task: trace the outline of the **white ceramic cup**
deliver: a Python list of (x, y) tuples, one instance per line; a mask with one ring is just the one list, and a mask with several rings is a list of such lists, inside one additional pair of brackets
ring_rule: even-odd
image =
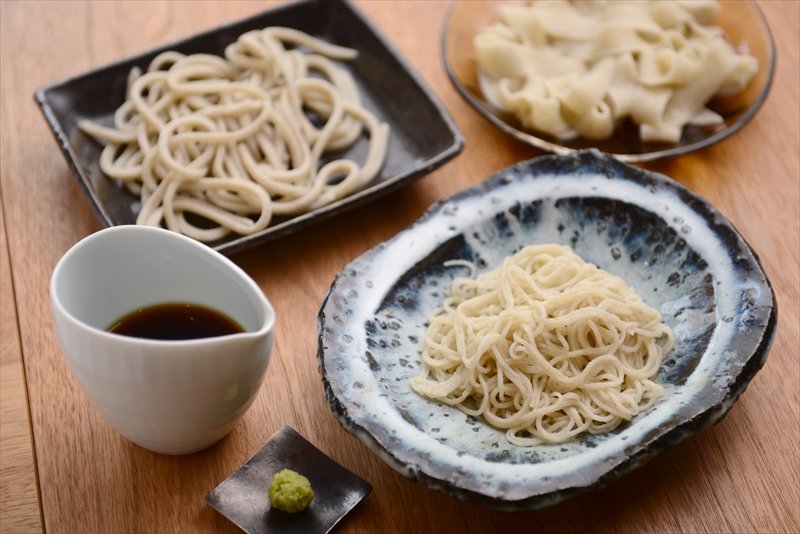
[[(242, 269), (207, 246), (167, 230), (142, 226), (116, 226), (94, 233), (73, 246), (56, 265), (51, 280), (50, 290), (55, 330), (72, 372), (93, 405), (113, 427), (136, 444), (159, 453), (186, 454), (207, 448), (225, 436), (250, 406), (261, 385), (268, 364), (274, 336), (274, 310), (260, 289)], [(246, 332), (216, 337), (177, 341), (163, 341), (117, 335), (106, 330), (114, 321), (141, 307), (171, 302), (189, 302), (219, 310), (239, 323)]]

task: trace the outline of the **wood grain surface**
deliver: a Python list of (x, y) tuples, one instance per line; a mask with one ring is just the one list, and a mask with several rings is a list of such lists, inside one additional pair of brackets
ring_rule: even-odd
[(2, 300), (2, 508), (0, 531), (71, 533), (181, 532), (236, 532), (236, 528), (204, 503), (204, 496), (253, 454), (283, 423), (292, 425), (320, 449), (373, 485), (375, 491), (338, 526), (340, 532), (786, 532), (800, 532), (800, 338), (800, 2), (761, 1), (777, 43), (778, 69), (770, 96), (753, 121), (731, 138), (698, 153), (647, 167), (671, 176), (705, 197), (728, 217), (759, 254), (776, 291), (780, 313), (777, 334), (767, 363), (722, 422), (691, 437), (615, 483), (538, 512), (500, 513), (471, 502), (462, 502), (410, 481), (393, 471), (339, 425), (325, 400), (316, 360), (316, 313), (333, 277), (348, 261), (409, 225), (433, 202), (476, 183), (503, 166), (541, 154), (495, 130), (460, 98), (448, 81), (439, 57), (439, 39), (446, 2), (361, 1), (357, 4), (408, 60), (442, 101), (466, 136), (466, 148), (458, 158), (392, 195), (300, 233), (232, 257), (264, 290), (279, 314), (273, 359), (256, 402), (228, 438), (204, 452), (182, 457), (161, 456), (139, 448), (118, 435), (95, 412), (68, 371), (53, 333), (47, 285), (55, 263), (72, 244), (100, 227), (32, 100), (35, 88), (43, 84), (268, 8), (265, 2), (37, 2), (0, 1), (0, 185), (4, 223), (0, 257)]
[(0, 531), (36, 532), (41, 530), (41, 524), (31, 429), (29, 423), (27, 394), (22, 363), (16, 307), (14, 297), (2, 205), (0, 201), (0, 290), (0, 390), (2, 394), (0, 406), (0, 510), (2, 514), (0, 521)]

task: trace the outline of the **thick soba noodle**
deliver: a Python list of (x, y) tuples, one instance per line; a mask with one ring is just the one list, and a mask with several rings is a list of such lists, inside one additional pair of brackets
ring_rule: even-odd
[(567, 247), (552, 245), (528, 246), (491, 271), (476, 277), (456, 277), (442, 307), (433, 315), (421, 348), (422, 372), (411, 381), (411, 387), (423, 396), (452, 405), (473, 416), (482, 416), (489, 425), (506, 431), (508, 441), (523, 446), (564, 441), (584, 432), (595, 434), (607, 432), (653, 406), (664, 390), (654, 380), (664, 356), (673, 346), (673, 333), (662, 321), (658, 311), (646, 305), (625, 281), (583, 261)]
[[(389, 128), (360, 104), (360, 97), (351, 75), (329, 59), (352, 60), (357, 51), (336, 46), (289, 28), (271, 27), (243, 34), (225, 50), (225, 58), (212, 55), (165, 52), (153, 59), (145, 73), (133, 69), (129, 77), (127, 99), (115, 113), (113, 129), (82, 120), (79, 126), (84, 132), (107, 143), (100, 158), (100, 168), (108, 177), (121, 181), (142, 199), (136, 223), (165, 227), (202, 241), (214, 241), (232, 233), (247, 235), (266, 229), (273, 215), (296, 215), (327, 205), (364, 187), (378, 174), (386, 156)], [(342, 158), (323, 163), (324, 153), (346, 150), (359, 139), (366, 128), (370, 145), (362, 163)]]
[(474, 38), (481, 88), (487, 100), (499, 109), (517, 117), (524, 127), (540, 131), (559, 139), (569, 139), (578, 136), (593, 139), (607, 139), (624, 119), (637, 123), (641, 140), (674, 143), (680, 140), (684, 126), (688, 124), (707, 126), (724, 124), (722, 117), (704, 106), (715, 96), (741, 92), (757, 72), (758, 62), (755, 57), (737, 51), (725, 40), (721, 29), (709, 24), (720, 11), (720, 4), (712, 0), (588, 0), (582, 1), (548, 0), (534, 2), (529, 6), (507, 5), (499, 9), (500, 20), (486, 28)]

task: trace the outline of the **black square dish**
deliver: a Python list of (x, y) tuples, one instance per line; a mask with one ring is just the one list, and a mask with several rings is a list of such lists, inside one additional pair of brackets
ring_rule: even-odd
[[(301, 533), (305, 534), (329, 532), (343, 517), (371, 492), (371, 485), (329, 458), (289, 426), (284, 426), (270, 438), (264, 446), (247, 462), (206, 496), (207, 502), (248, 534), (267, 533)], [(306, 510), (292, 514), (271, 508), (267, 489), (274, 475), (285, 468), (293, 470), (309, 478), (315, 498)]]
[[(463, 149), (463, 136), (438, 100), (419, 77), (370, 22), (349, 2), (334, 0), (314, 0), (290, 4), (145, 52), (64, 80), (57, 81), (39, 88), (34, 96), (101, 223), (107, 226), (134, 224), (140, 200), (103, 174), (97, 166), (102, 146), (79, 130), (76, 125), (84, 118), (110, 126), (113, 112), (124, 102), (127, 76), (133, 66), (145, 68), (156, 55), (169, 49), (185, 53), (201, 53), (222, 54), (224, 47), (246, 31), (272, 26), (289, 26), (336, 44), (359, 50), (359, 58), (342, 64), (353, 76), (361, 94), (364, 105), (391, 128), (388, 156), (381, 172), (368, 187), (334, 203), (299, 216), (274, 218), (265, 230), (248, 236), (231, 236), (209, 245), (227, 254), (276, 238), (388, 193), (441, 165), (458, 154)], [(355, 156), (364, 148), (358, 143), (346, 153)]]

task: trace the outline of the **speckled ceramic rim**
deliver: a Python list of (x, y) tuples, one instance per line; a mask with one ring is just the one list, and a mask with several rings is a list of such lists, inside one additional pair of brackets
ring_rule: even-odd
[[(767, 78), (763, 89), (748, 110), (733, 123), (707, 137), (693, 143), (650, 152), (621, 154), (613, 154), (618, 160), (631, 163), (653, 161), (681, 156), (705, 148), (730, 136), (746, 125), (755, 115), (762, 106), (768, 95), (774, 78), (776, 64), (775, 43), (769, 26), (759, 6), (752, 2), (759, 24), (767, 37), (769, 62)], [(447, 33), (450, 22), (459, 0), (454, 0), (448, 8), (440, 40), (440, 49), (443, 63), (451, 83), (465, 100), (488, 121), (508, 134), (525, 143), (550, 153), (561, 155), (568, 154), (577, 150), (541, 138), (516, 128), (498, 116), (489, 106), (461, 84), (447, 60)]]
[[(638, 169), (595, 151), (583, 151), (564, 156), (543, 156), (502, 170), (480, 184), (434, 204), (417, 222), (388, 241), (372, 249), (346, 266), (337, 276), (321, 308), (318, 319), (319, 337), (319, 362), (326, 394), (331, 408), (343, 426), (359, 438), (374, 452), (403, 475), (460, 498), (474, 498), (490, 506), (506, 510), (538, 508), (556, 503), (576, 493), (601, 486), (640, 465), (654, 455), (723, 417), (765, 361), (774, 335), (777, 321), (777, 311), (774, 293), (755, 253), (729, 222), (705, 200), (666, 176)], [(381, 260), (381, 255), (414, 232), (421, 232), (448, 208), (472, 198), (488, 198), (514, 182), (515, 178), (535, 181), (569, 174), (573, 170), (596, 175), (622, 185), (626, 182), (651, 191), (666, 191), (670, 197), (675, 197), (685, 211), (694, 212), (728, 251), (737, 268), (736, 280), (757, 287), (762, 296), (755, 306), (758, 318), (751, 327), (734, 332), (722, 346), (715, 346), (720, 364), (729, 375), (720, 383), (702, 383), (694, 397), (687, 398), (691, 406), (678, 409), (664, 425), (631, 441), (624, 450), (612, 451), (615, 462), (573, 475), (570, 483), (548, 491), (542, 482), (531, 483), (532, 493), (521, 498), (509, 499), (500, 498), (454, 483), (445, 476), (433, 476), (427, 459), (421, 455), (414, 460), (408, 460), (415, 449), (400, 442), (389, 447), (379, 442), (376, 432), (385, 436), (391, 423), (378, 423), (370, 409), (350, 403), (354, 374), (348, 375), (340, 368), (351, 364), (361, 372), (359, 360), (364, 358), (351, 345), (340, 340), (345, 338), (342, 323), (364, 320), (361, 316), (354, 319), (342, 319), (352, 307), (352, 280), (364, 281), (357, 277), (360, 271)], [(741, 353), (725, 355), (720, 349), (732, 346), (742, 347)], [(416, 432), (411, 424), (406, 426), (409, 433)], [(531, 197), (535, 199), (538, 193), (531, 187)], [(521, 470), (530, 466), (518, 465)], [(375, 291), (382, 291), (383, 283)]]

